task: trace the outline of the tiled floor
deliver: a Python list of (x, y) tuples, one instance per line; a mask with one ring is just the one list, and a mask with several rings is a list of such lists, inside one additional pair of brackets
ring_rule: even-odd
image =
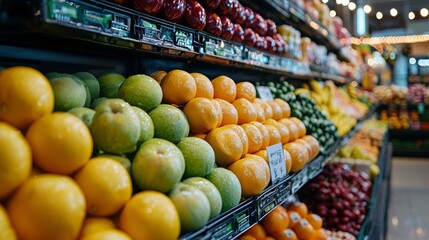
[(392, 170), (390, 208), (388, 214), (388, 229), (387, 240), (429, 240), (429, 159), (407, 158), (394, 158)]

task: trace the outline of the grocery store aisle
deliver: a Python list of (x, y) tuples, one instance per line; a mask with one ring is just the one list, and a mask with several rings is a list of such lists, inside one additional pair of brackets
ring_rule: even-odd
[(390, 208), (388, 214), (388, 229), (387, 240), (429, 240), (429, 159), (415, 158), (393, 158), (391, 182), (391, 191)]

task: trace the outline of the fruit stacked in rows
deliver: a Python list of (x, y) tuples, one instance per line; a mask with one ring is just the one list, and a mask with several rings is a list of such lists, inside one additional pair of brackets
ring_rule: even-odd
[(198, 30), (203, 30), (226, 39), (246, 44), (248, 46), (278, 54), (283, 55), (287, 53), (287, 44), (277, 32), (277, 26), (271, 19), (265, 19), (259, 14), (248, 7), (243, 6), (238, 0), (163, 0), (132, 0), (131, 5), (137, 10), (175, 22), (179, 22)]
[(364, 221), (368, 206), (371, 187), (371, 182), (367, 174), (353, 171), (347, 164), (339, 163), (333, 163), (327, 165), (322, 173), (304, 187), (300, 192), (300, 199), (308, 205), (310, 210), (321, 216), (324, 222), (324, 227), (329, 230), (336, 231), (341, 231), (348, 232), (355, 236), (357, 236)]
[(323, 225), (323, 221), (321, 217), (313, 213), (309, 213), (306, 205), (301, 202), (293, 202), (286, 207), (278, 206), (271, 212), (263, 218), (261, 222), (253, 226), (239, 237), (240, 240), (278, 239), (281, 240), (296, 240), (300, 239), (305, 240), (321, 240), (328, 239), (325, 231), (322, 227)]
[[(307, 133), (316, 138), (319, 142), (321, 147), (320, 149), (321, 153), (325, 153), (329, 147), (334, 143), (338, 136), (336, 128), (331, 121), (327, 120), (326, 115), (318, 109), (313, 100), (306, 95), (299, 94), (295, 95), (295, 88), (287, 82), (283, 81), (284, 82), (268, 82), (267, 85), (274, 96), (282, 99), (289, 103), (291, 110), (291, 114), (292, 116), (302, 120), (307, 129)], [(257, 85), (266, 85), (263, 83), (257, 83)]]
[(297, 171), (318, 154), (319, 149), (317, 140), (305, 134), (305, 127), (299, 119), (285, 117), (291, 114), (287, 104), (280, 99), (267, 103), (255, 98), (255, 88), (249, 83), (235, 84), (229, 77), (221, 76), (211, 81), (201, 74), (192, 74), (179, 70), (153, 73), (152, 77), (140, 74), (124, 78), (121, 74), (110, 73), (102, 75), (97, 79), (92, 74), (84, 72), (72, 74), (49, 73), (46, 77), (36, 70), (28, 67), (13, 67), (0, 71), (0, 146), (4, 156), (0, 169), (0, 199), (5, 200), (6, 211), (0, 206), (1, 217), (7, 234), (25, 239), (79, 238), (86, 239), (96, 239), (107, 237), (118, 239), (176, 238), (181, 234), (202, 228), (209, 219), (236, 206), (241, 198), (257, 195), (268, 185), (270, 178), (265, 147), (280, 142), (284, 143), (287, 171)]

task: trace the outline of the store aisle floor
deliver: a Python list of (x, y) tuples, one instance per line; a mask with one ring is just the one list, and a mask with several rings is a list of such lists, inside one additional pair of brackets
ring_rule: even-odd
[(388, 213), (388, 229), (387, 240), (429, 240), (429, 159), (415, 158), (393, 158), (391, 181), (391, 190), (390, 207)]

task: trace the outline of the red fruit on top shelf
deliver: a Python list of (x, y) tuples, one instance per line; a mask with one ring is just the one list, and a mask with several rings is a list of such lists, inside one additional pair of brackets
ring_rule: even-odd
[(236, 41), (237, 42), (241, 42), (239, 43), (243, 42), (244, 38), (244, 31), (242, 27), (238, 24), (234, 24), (233, 29), (233, 36), (232, 40)]
[(264, 37), (267, 44), (267, 50), (272, 53), (275, 53), (277, 51), (277, 47), (276, 42), (273, 38), (269, 36), (266, 36)]
[(207, 19), (205, 29), (206, 31), (211, 33), (217, 36), (220, 36), (222, 32), (222, 23), (221, 19), (216, 13), (210, 12), (211, 13), (207, 13)]
[(244, 12), (246, 16), (246, 19), (243, 25), (243, 27), (247, 28), (251, 28), (252, 26), (253, 21), (255, 17), (255, 14), (252, 9), (248, 8), (249, 7), (244, 7)]
[(248, 28), (244, 30), (244, 38), (243, 43), (244, 43), (248, 46), (253, 47), (255, 45), (256, 41), (256, 36), (255, 32), (252, 29)]
[(282, 55), (283, 55), (285, 50), (284, 43), (283, 45), (282, 41), (278, 40), (274, 40), (276, 45), (276, 53)]
[(222, 31), (221, 36), (226, 39), (232, 39), (233, 35), (233, 24), (229, 18), (225, 16), (223, 16), (221, 17), (222, 25)]
[(255, 17), (253, 21), (252, 22), (252, 29), (257, 33), (262, 36), (264, 36), (266, 34), (267, 30), (267, 24), (265, 20), (263, 19), (261, 15), (257, 14), (255, 14)]
[(257, 33), (256, 36), (256, 42), (254, 46), (255, 47), (258, 49), (263, 50), (267, 50), (267, 42), (265, 38), (260, 36)]
[(206, 14), (205, 10), (197, 1), (193, 0), (187, 0), (186, 2), (186, 6), (185, 17), (186, 21), (189, 26), (198, 30), (203, 30), (206, 24)]
[(214, 11), (219, 7), (221, 0), (200, 0), (200, 3), (204, 6), (206, 10), (210, 11)]
[(172, 22), (177, 22), (182, 18), (185, 13), (186, 7), (186, 0), (164, 0), (163, 9), (163, 14), (167, 20), (174, 21)]
[(232, 22), (236, 22), (236, 20), (242, 7), (240, 3), (238, 1), (234, 1), (231, 9), (229, 14), (228, 15), (228, 16)]
[(267, 30), (266, 35), (271, 36), (275, 36), (273, 35), (277, 34), (277, 27), (276, 25), (271, 19), (267, 19), (266, 22), (267, 26)]
[(226, 15), (227, 16), (231, 15), (234, 4), (234, 2), (237, 2), (237, 0), (220, 0), (219, 8), (218, 10), (222, 15)]
[(247, 17), (247, 13), (245, 7), (240, 4), (239, 3), (238, 11), (237, 9), (238, 14), (235, 20), (235, 22), (241, 25), (244, 25), (245, 21), (246, 23)]
[(136, 10), (152, 15), (156, 15), (159, 11), (163, 5), (164, 0), (132, 0), (132, 2)]

